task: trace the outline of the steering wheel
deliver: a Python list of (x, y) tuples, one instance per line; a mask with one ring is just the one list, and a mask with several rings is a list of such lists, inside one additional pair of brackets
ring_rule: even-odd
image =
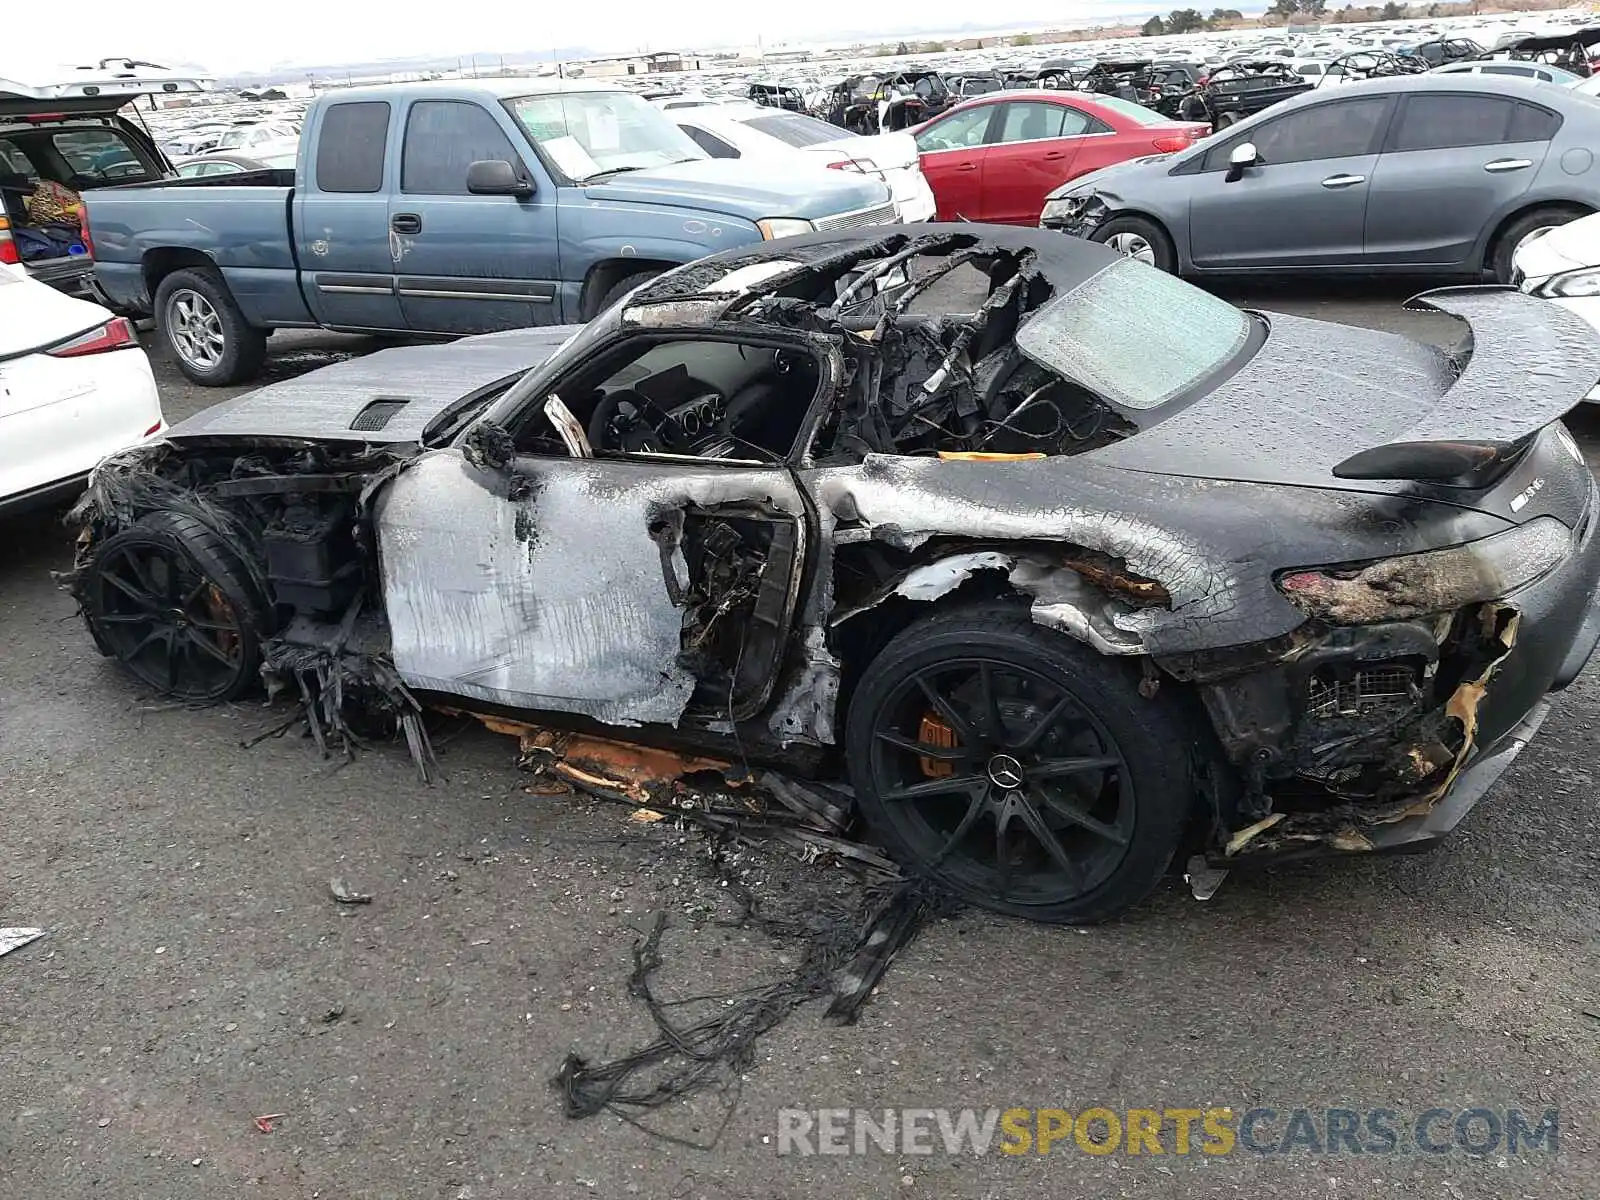
[(591, 447), (630, 453), (668, 450), (682, 451), (682, 430), (672, 417), (635, 390), (620, 389), (604, 394), (591, 416), (586, 432)]

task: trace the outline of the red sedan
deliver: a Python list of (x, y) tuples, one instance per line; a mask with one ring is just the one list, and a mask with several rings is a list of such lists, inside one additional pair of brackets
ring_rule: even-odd
[(966, 220), (1036, 226), (1048, 192), (1062, 183), (1096, 169), (1139, 156), (1183, 150), (1210, 132), (1210, 125), (1179, 121), (1117, 97), (1057, 90), (1021, 90), (990, 93), (961, 104), (913, 130), (920, 153), (922, 170), (936, 198), (938, 221)]

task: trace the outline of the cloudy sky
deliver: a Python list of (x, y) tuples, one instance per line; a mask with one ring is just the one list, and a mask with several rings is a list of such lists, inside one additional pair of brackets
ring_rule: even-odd
[[(371, 0), (274, 0), (258, 4), (201, 3), (190, 0), (74, 0), (69, 38), (39, 40), (52, 60), (65, 44), (84, 62), (119, 54), (166, 63), (198, 64), (216, 71), (262, 70), (287, 65), (502, 50), (508, 53), (579, 44), (605, 51), (672, 48), (696, 44), (732, 45), (825, 39), (839, 33), (893, 29), (909, 20), (892, 6), (868, 5), (856, 0), (808, 0), (800, 4), (764, 4), (741, 0), (699, 0), (685, 5), (661, 0), (590, 0), (586, 3), (510, 3), (506, 0), (449, 0), (448, 4), (376, 3)], [(980, 20), (998, 29), (1143, 11), (1134, 0), (1080, 0), (1066, 5), (1048, 0), (1004, 0), (976, 6), (969, 0), (917, 0), (914, 21), (931, 34), (956, 29)], [(21, 52), (16, 43), (0, 50), (0, 75)]]

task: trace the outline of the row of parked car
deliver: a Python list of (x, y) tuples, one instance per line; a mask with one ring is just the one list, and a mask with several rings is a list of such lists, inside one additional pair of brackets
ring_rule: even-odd
[[(981, 94), (906, 132), (857, 138), (803, 113), (757, 104), (663, 107), (604, 85), (535, 85), (526, 80), (452, 81), (327, 92), (308, 113), (295, 167), (177, 180), (148, 136), (116, 115), (129, 90), (200, 84), (133, 72), (126, 79), (73, 85), (94, 95), (26, 95), (17, 84), (0, 85), (0, 154), (15, 170), (1, 178), (0, 260), (83, 300), (108, 328), (113, 314), (151, 317), (186, 375), (203, 384), (237, 383), (258, 371), (272, 329), (312, 327), (441, 337), (586, 321), (656, 274), (715, 251), (809, 232), (929, 219), (1039, 226), (1101, 243), (1152, 266), (1180, 274), (1378, 272), (1519, 280), (1589, 308), (1589, 277), (1551, 282), (1586, 267), (1582, 237), (1542, 241), (1546, 232), (1600, 208), (1600, 184), (1591, 149), (1600, 133), (1600, 102), (1576, 90), (1483, 74), (1405, 76), (1306, 93), (1215, 133), (1114, 96), (1051, 88)], [(66, 252), (24, 259), (24, 238), (43, 225)], [(1533, 243), (1568, 265), (1518, 267)], [(135, 344), (114, 334), (91, 340), (96, 352)]]

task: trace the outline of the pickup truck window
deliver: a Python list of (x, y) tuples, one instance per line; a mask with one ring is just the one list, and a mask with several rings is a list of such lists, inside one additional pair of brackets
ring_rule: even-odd
[(507, 100), (507, 107), (547, 161), (569, 180), (576, 184), (612, 173), (660, 167), (708, 156), (662, 112), (638, 96), (622, 92), (582, 91), (524, 96)]
[(467, 195), (466, 175), (471, 162), (482, 160), (502, 160), (516, 164), (520, 161), (510, 142), (488, 112), (475, 103), (459, 101), (424, 101), (413, 103), (408, 113), (402, 150), (401, 189), (404, 193), (435, 195)]
[(382, 189), (390, 106), (386, 101), (337, 103), (329, 106), (324, 114), (319, 137), (316, 164), (316, 183), (319, 191), (335, 193), (377, 193)]

